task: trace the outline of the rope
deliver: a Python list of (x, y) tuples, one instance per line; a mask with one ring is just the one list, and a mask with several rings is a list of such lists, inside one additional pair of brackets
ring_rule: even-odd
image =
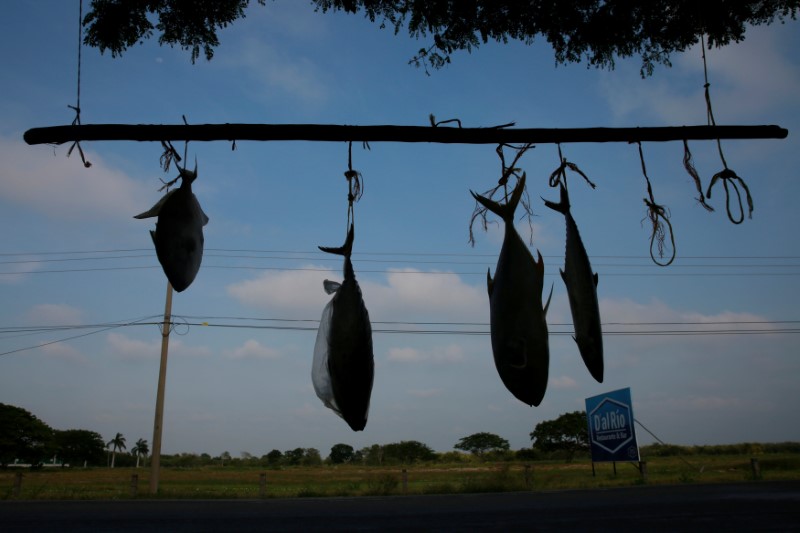
[[(72, 123), (73, 126), (81, 126), (80, 115), (81, 110), (80, 105), (81, 83), (82, 43), (82, 25), (83, 17), (82, 12), (83, 0), (79, 0), (78, 36), (78, 52), (77, 75), (77, 97), (76, 106), (67, 105), (77, 113)], [(92, 165), (86, 158), (84, 153), (80, 145), (79, 141), (75, 140), (67, 152), (68, 158), (76, 147), (77, 147), (80, 156), (85, 168), (90, 168)]]
[[(676, 249), (673, 229), (669, 220), (669, 212), (665, 207), (658, 204), (655, 201), (651, 183), (646, 171), (646, 169), (641, 142), (637, 142), (642, 169), (647, 185), (648, 198), (643, 199), (647, 207), (647, 214), (645, 218), (649, 218), (652, 225), (652, 232), (650, 242), (650, 256), (654, 263), (660, 266), (668, 266), (673, 262), (676, 256)], [(659, 258), (663, 259), (665, 246), (666, 236), (665, 225), (669, 232), (671, 251), (671, 255), (668, 261), (664, 263), (656, 259), (654, 252), (654, 244), (657, 247)]]
[(701, 179), (694, 165), (691, 152), (688, 145), (688, 141), (684, 138), (683, 142), (684, 148), (684, 154), (683, 163), (686, 170), (692, 178), (698, 191), (699, 195), (696, 199), (708, 212), (713, 212), (714, 208), (706, 203), (702, 187)]
[[(722, 180), (726, 196), (726, 208), (728, 217), (731, 222), (738, 225), (744, 221), (744, 209), (737, 181), (745, 191), (748, 205), (748, 216), (752, 219), (753, 201), (749, 189), (743, 179), (737, 175), (734, 171), (728, 168), (721, 145), (721, 140), (717, 137), (717, 144), (719, 153), (724, 169), (713, 176), (706, 194), (706, 198), (710, 199), (712, 187), (718, 180)], [(708, 80), (707, 63), (705, 49), (705, 43), (704, 36), (701, 35), (702, 54), (704, 73), (704, 86), (705, 98), (707, 106), (707, 115), (708, 125), (712, 126), (716, 126), (712, 108), (710, 93), (710, 84)], [(731, 195), (729, 185), (729, 181), (736, 195), (739, 207), (739, 216), (735, 218), (731, 210)]]
[[(350, 224), (354, 224), (354, 203), (360, 200), (363, 195), (364, 191), (363, 177), (361, 173), (353, 169), (352, 160), (352, 140), (348, 145), (348, 170), (343, 173), (348, 182), (348, 198), (347, 221), (346, 232), (349, 231)], [(365, 147), (369, 150), (369, 146), (365, 143)]]
[(557, 143), (560, 165), (556, 170), (551, 173), (549, 180), (550, 187), (556, 187), (563, 182), (565, 188), (567, 188), (566, 171), (567, 168), (579, 174), (594, 190), (596, 186), (587, 176), (584, 172), (579, 169), (577, 165), (568, 161), (563, 157), (560, 143)]

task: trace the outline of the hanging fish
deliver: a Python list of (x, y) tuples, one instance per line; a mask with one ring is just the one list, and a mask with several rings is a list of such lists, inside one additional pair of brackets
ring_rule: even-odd
[(166, 193), (151, 209), (133, 217), (139, 219), (157, 217), (156, 230), (150, 232), (156, 251), (158, 259), (167, 278), (174, 289), (179, 292), (188, 288), (198, 273), (202, 259), (204, 242), (203, 228), (210, 220), (203, 211), (191, 188), (192, 183), (197, 177), (197, 163), (193, 172), (179, 167), (181, 186)]
[(354, 228), (351, 223), (344, 246), (340, 248), (318, 247), (325, 252), (344, 256), (344, 279), (342, 283), (325, 280), (324, 288), (327, 293), (335, 295), (324, 308), (315, 345), (312, 369), (312, 381), (317, 395), (325, 405), (343, 418), (354, 431), (363, 430), (366, 426), (374, 374), (374, 361), (370, 320), (350, 259), (354, 237)]
[(491, 342), (496, 368), (506, 388), (517, 398), (525, 404), (539, 406), (547, 388), (549, 366), (549, 351), (548, 332), (545, 317), (549, 302), (543, 308), (541, 302), (543, 287), (544, 265), (540, 252), (537, 262), (514, 228), (514, 213), (522, 195), (525, 179), (524, 173), (507, 203), (504, 206), (471, 191), (472, 196), (485, 207), (503, 219), (505, 226), (504, 240), (498, 260), (494, 280), (487, 271), (487, 284), (490, 301)]
[(560, 272), (567, 289), (575, 333), (573, 337), (579, 348), (580, 353), (587, 368), (596, 381), (602, 383), (604, 371), (601, 323), (596, 289), (598, 282), (598, 275), (593, 272), (576, 224), (571, 214), (568, 193), (562, 182), (560, 186), (560, 203), (544, 200), (546, 206), (564, 215), (566, 220), (566, 240), (565, 267)]

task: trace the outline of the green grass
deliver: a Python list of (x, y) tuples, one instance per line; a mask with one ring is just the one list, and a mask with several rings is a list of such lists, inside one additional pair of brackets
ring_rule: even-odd
[[(165, 468), (161, 470), (158, 498), (195, 499), (252, 499), (261, 497), (260, 474), (266, 473), (266, 498), (368, 496), (519, 491), (538, 491), (604, 488), (644, 484), (727, 483), (753, 480), (750, 455), (692, 455), (686, 459), (675, 457), (653, 457), (647, 461), (647, 481), (643, 479), (638, 469), (629, 463), (617, 463), (615, 475), (612, 463), (596, 464), (593, 477), (591, 461), (576, 461), (569, 463), (550, 461), (454, 464), (423, 464), (406, 467), (406, 483), (403, 482), (403, 467), (371, 467), (352, 465), (309, 467), (295, 467), (273, 470), (251, 467), (231, 467)], [(138, 498), (149, 498), (149, 468), (121, 468), (24, 470), (20, 499), (131, 499), (131, 475), (138, 475)], [(800, 480), (800, 454), (766, 454), (758, 457), (761, 476), (763, 480)], [(16, 469), (0, 470), (0, 499), (14, 498), (13, 488)]]

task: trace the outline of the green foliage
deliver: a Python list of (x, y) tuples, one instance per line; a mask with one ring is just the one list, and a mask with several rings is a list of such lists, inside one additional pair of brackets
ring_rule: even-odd
[(4, 467), (17, 461), (35, 466), (41, 464), (50, 454), (52, 450), (53, 429), (25, 409), (6, 404), (0, 403), (0, 466)]
[(510, 446), (507, 440), (495, 434), (486, 432), (480, 432), (462, 438), (453, 446), (456, 449), (467, 451), (475, 455), (482, 455), (490, 451), (504, 451), (509, 450)]
[[(102, 54), (107, 48), (115, 58), (128, 48), (153, 36), (153, 30), (159, 31), (159, 44), (179, 44), (183, 50), (191, 50), (192, 63), (196, 61), (202, 48), (208, 61), (213, 57), (213, 48), (219, 45), (216, 30), (224, 27), (236, 20), (244, 17), (244, 8), (249, 4), (249, 0), (197, 0), (190, 2), (171, 0), (92, 0), (89, 12), (84, 18), (83, 23), (86, 28), (85, 44), (99, 48)], [(158, 21), (154, 27), (147, 15), (157, 15)], [(264, 4), (266, 0), (259, 0), (259, 4)]]
[(352, 446), (340, 443), (332, 446), (329, 456), (330, 462), (334, 464), (341, 464), (349, 462), (353, 460), (355, 452)]
[(57, 430), (54, 433), (54, 446), (56, 454), (64, 463), (68, 463), (74, 467), (83, 466), (84, 462), (88, 466), (99, 466), (105, 464), (105, 444), (101, 435), (93, 431), (78, 429), (61, 431)]
[[(800, 0), (744, 0), (736, 2), (690, 2), (683, 0), (664, 0), (657, 2), (609, 2), (601, 0), (581, 0), (574, 2), (521, 2), (517, 0), (475, 0), (426, 2), (402, 0), (311, 0), (319, 11), (363, 12), (370, 21), (393, 27), (395, 34), (405, 27), (411, 37), (430, 38), (433, 42), (420, 50), (410, 62), (418, 66), (440, 68), (450, 63), (456, 51), (470, 51), (489, 41), (504, 43), (514, 40), (530, 45), (538, 38), (545, 39), (553, 47), (556, 61), (561, 64), (585, 62), (594, 67), (613, 68), (616, 57), (642, 57), (642, 75), (651, 74), (656, 64), (669, 66), (671, 54), (688, 49), (706, 35), (709, 46), (722, 46), (743, 40), (748, 27), (796, 18)], [(243, 17), (250, 0), (208, 0), (189, 2), (174, 0), (93, 0), (83, 23), (86, 29), (85, 43), (118, 56), (128, 48), (159, 32), (159, 44), (177, 44), (190, 51), (193, 63), (199, 56), (201, 46), (208, 60), (219, 43), (216, 31)], [(159, 20), (154, 27), (151, 18)]]
[(267, 462), (269, 466), (276, 466), (280, 464), (283, 458), (283, 453), (276, 449), (272, 449), (266, 456)]
[(416, 462), (433, 461), (436, 457), (435, 452), (429, 447), (423, 443), (416, 441), (402, 441), (398, 443), (387, 444), (382, 447), (383, 457), (383, 461), (387, 464), (411, 464)]
[(589, 437), (585, 411), (576, 411), (569, 413), (565, 413), (555, 419), (538, 423), (530, 435), (534, 447), (544, 452), (551, 452), (562, 451), (566, 453), (566, 461), (571, 461), (576, 453), (589, 450)]

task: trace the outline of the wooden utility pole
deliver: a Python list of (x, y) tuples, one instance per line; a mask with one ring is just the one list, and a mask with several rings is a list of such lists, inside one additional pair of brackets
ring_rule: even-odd
[(162, 326), (162, 340), (160, 364), (154, 423), (153, 442), (153, 448), (151, 458), (151, 472), (149, 484), (150, 494), (158, 494), (160, 463), (160, 459), (163, 423), (164, 398), (169, 338), (171, 327), (171, 312), (173, 288), (168, 281), (167, 286), (164, 319)]

